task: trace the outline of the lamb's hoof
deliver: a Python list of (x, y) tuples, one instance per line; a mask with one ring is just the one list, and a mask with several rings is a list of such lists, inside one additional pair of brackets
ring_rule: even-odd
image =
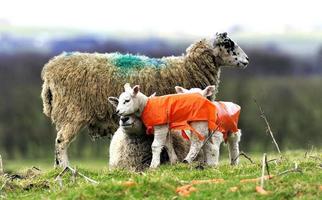
[(195, 169), (200, 170), (204, 170), (205, 169), (203, 165), (197, 165), (195, 168)]
[(150, 169), (154, 169), (158, 168), (159, 164), (151, 164), (150, 167)]
[(190, 163), (186, 160), (181, 161), (186, 164)]
[(169, 162), (171, 163), (169, 164), (174, 165), (178, 163), (178, 160), (176, 159)]

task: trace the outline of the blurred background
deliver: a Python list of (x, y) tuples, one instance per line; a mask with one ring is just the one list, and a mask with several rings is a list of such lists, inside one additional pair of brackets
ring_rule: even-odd
[[(254, 100), (255, 97), (264, 110), (281, 150), (320, 148), (322, 143), (322, 26), (321, 2), (310, 0), (298, 2), (290, 0), (279, 1), (275, 0), (263, 1), (248, 0), (238, 1), (228, 1), (200, 0), (195, 2), (166, 0), (158, 1), (138, 0), (134, 1), (72, 0), (39, 1), (35, 0), (23, 1), (11, 0), (0, 2), (0, 153), (4, 159), (14, 160), (23, 159), (54, 159), (54, 140), (56, 132), (49, 119), (43, 114), (40, 94), (42, 82), (40, 76), (43, 65), (52, 57), (64, 51), (101, 52), (113, 52), (130, 53), (158, 57), (183, 54), (190, 44), (203, 38), (213, 38), (216, 32), (228, 32), (229, 36), (243, 48), (250, 58), (250, 64), (245, 70), (223, 69), (218, 99), (235, 102), (242, 106), (240, 125), (243, 131), (241, 150), (250, 152), (269, 151), (275, 150)], [(108, 139), (92, 142), (85, 129), (72, 144), (70, 150), (71, 159), (92, 158), (107, 159)]]

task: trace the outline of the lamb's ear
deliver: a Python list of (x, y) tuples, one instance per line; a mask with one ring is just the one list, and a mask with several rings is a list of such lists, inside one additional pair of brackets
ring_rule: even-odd
[(108, 101), (116, 108), (118, 104), (119, 101), (117, 97), (108, 97)]
[(124, 89), (126, 92), (130, 92), (132, 89), (129, 83), (127, 83), (124, 85)]
[(202, 92), (202, 96), (207, 97), (213, 95), (213, 94), (216, 90), (216, 87), (214, 86), (207, 86)]
[(155, 92), (148, 97), (150, 98), (155, 97), (156, 96), (156, 92)]
[(179, 86), (175, 86), (175, 89), (178, 94), (182, 93), (186, 93), (188, 91), (184, 88)]
[(135, 96), (137, 95), (140, 90), (140, 86), (139, 85), (135, 85), (133, 88), (132, 95)]

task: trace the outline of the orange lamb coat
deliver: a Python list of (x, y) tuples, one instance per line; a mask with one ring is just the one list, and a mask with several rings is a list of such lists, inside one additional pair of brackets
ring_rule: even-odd
[(176, 94), (149, 98), (145, 107), (142, 113), (141, 118), (143, 122), (147, 128), (147, 133), (151, 134), (153, 130), (153, 126), (159, 125), (168, 124), (170, 130), (181, 130), (184, 137), (187, 138), (183, 130), (190, 130), (198, 136), (203, 141), (204, 137), (190, 126), (188, 122), (195, 121), (208, 121), (208, 126), (209, 130), (216, 130), (218, 125), (217, 124), (217, 109), (213, 103), (199, 94), (195, 93), (189, 93), (187, 94)]
[(217, 101), (213, 102), (216, 107), (218, 115), (217, 122), (215, 122), (219, 125), (218, 130), (219, 131), (223, 133), (224, 140), (227, 141), (228, 133), (233, 132), (237, 132), (238, 130), (238, 122), (241, 108), (240, 107), (240, 106), (231, 102), (228, 102)]

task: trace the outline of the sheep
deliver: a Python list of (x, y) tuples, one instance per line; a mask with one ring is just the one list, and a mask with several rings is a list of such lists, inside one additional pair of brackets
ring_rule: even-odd
[[(157, 88), (160, 95), (171, 93), (173, 89), (172, 85), (181, 85), (186, 88), (199, 87), (204, 87), (208, 85), (215, 85), (217, 92), (219, 86), (221, 66), (230, 66), (241, 69), (245, 68), (248, 64), (248, 58), (241, 48), (227, 36), (227, 32), (216, 35), (213, 43), (204, 39), (191, 45), (186, 51), (186, 55), (175, 57), (165, 57), (158, 59), (128, 54), (124, 55), (117, 53), (98, 54), (82, 53), (77, 52), (69, 53), (63, 53), (51, 59), (43, 68), (41, 75), (43, 82), (41, 96), (43, 103), (43, 113), (50, 118), (52, 122), (56, 126), (57, 134), (55, 141), (55, 166), (66, 167), (68, 163), (67, 149), (69, 145), (76, 137), (80, 129), (87, 127), (90, 135), (94, 138), (108, 135), (116, 130), (117, 127), (116, 118), (113, 114), (113, 108), (108, 104), (106, 100), (108, 96), (115, 96), (123, 91), (121, 85), (127, 82), (135, 84), (141, 84), (143, 93), (151, 93)], [(215, 99), (216, 92), (212, 95), (212, 99)]]
[[(214, 130), (217, 128), (216, 119), (216, 109), (212, 102), (198, 94), (170, 95), (150, 98), (141, 93), (138, 85), (131, 88), (129, 82), (124, 85), (125, 92), (120, 95), (118, 99), (114, 97), (109, 97), (110, 103), (117, 107), (116, 109), (116, 113), (121, 116), (126, 116), (134, 114), (142, 119), (148, 130), (154, 128), (154, 139), (152, 145), (152, 160), (149, 168), (157, 168), (160, 164), (160, 155), (163, 147), (166, 147), (169, 157), (170, 163), (177, 163), (177, 156), (172, 143), (168, 134), (172, 130), (188, 130), (195, 134), (190, 134), (191, 144), (189, 152), (184, 161), (190, 163), (195, 159), (203, 146), (203, 142), (201, 139), (208, 135), (208, 130)], [(204, 151), (206, 159), (213, 154), (209, 151)], [(206, 148), (211, 144), (208, 140), (204, 146)], [(206, 96), (212, 96), (212, 90), (207, 90), (210, 92)], [(211, 153), (208, 156), (207, 153)]]
[[(120, 126), (114, 134), (111, 141), (109, 149), (109, 169), (124, 169), (134, 171), (142, 171), (148, 167), (150, 163), (152, 158), (152, 154), (151, 147), (153, 140), (153, 135), (146, 135), (146, 130), (140, 119), (134, 115), (132, 115), (125, 117), (121, 117), (119, 122)], [(189, 145), (188, 141), (184, 140), (180, 135), (176, 134), (171, 134), (173, 144), (176, 148), (175, 147), (175, 151), (178, 157), (178, 160), (182, 161), (187, 154), (189, 150)], [(165, 151), (164, 150), (161, 155), (161, 164), (170, 161)], [(199, 160), (203, 158), (202, 152), (198, 158)]]
[[(210, 142), (214, 145), (209, 145), (207, 151), (210, 151), (214, 153), (214, 164), (218, 166), (219, 160), (220, 148), (220, 144), (224, 141), (228, 144), (229, 156), (231, 165), (237, 165), (239, 162), (238, 154), (239, 156), (239, 144), (241, 136), (241, 130), (237, 128), (239, 118), (240, 110), (241, 110), (240, 106), (231, 102), (213, 101), (214, 104), (219, 112), (218, 111), (218, 116), (217, 120), (219, 121), (220, 127), (217, 131), (214, 132)], [(205, 97), (206, 97), (209, 89), (214, 90), (213, 86), (209, 86), (203, 90), (199, 88), (192, 88), (189, 90), (179, 86), (176, 86), (175, 89), (178, 94), (189, 93), (198, 93)]]

